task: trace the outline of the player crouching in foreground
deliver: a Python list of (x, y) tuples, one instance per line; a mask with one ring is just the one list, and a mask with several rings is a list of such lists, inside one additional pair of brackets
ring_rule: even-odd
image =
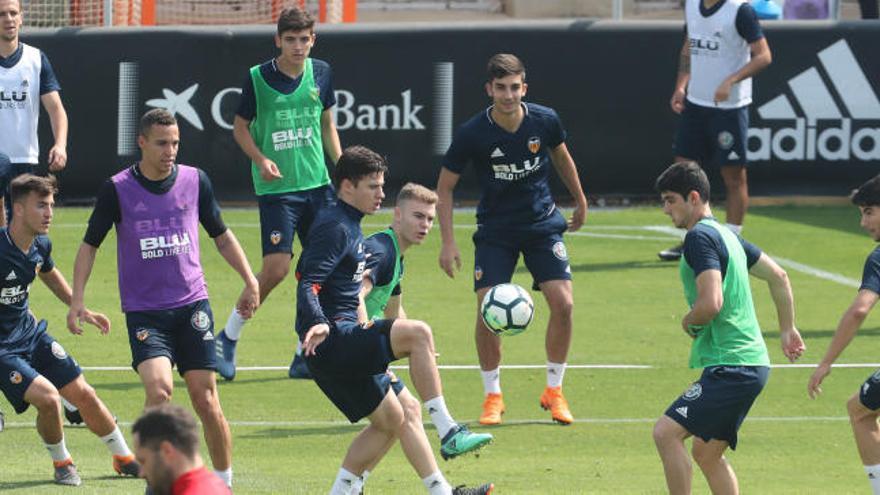
[(693, 436), (692, 452), (713, 493), (734, 494), (739, 492), (737, 479), (724, 454), (728, 447), (736, 449), (738, 430), (753, 403), (765, 385), (769, 374), (769, 357), (755, 313), (749, 281), (749, 274), (767, 282), (777, 312), (783, 353), (792, 362), (806, 349), (795, 325), (792, 291), (786, 272), (758, 248), (739, 237), (714, 218), (709, 205), (710, 187), (705, 172), (694, 162), (678, 162), (666, 169), (656, 181), (656, 189), (661, 195), (664, 213), (670, 216), (676, 228), (687, 228), (679, 272), (690, 311), (682, 319), (682, 329), (693, 340), (690, 358), (690, 368), (703, 368), (702, 376), (676, 400), (656, 422), (653, 435), (664, 469), (669, 492), (674, 495), (691, 493), (692, 465), (683, 441)]
[[(55, 265), (51, 255), (52, 245), (47, 235), (53, 217), (54, 195), (57, 189), (54, 177), (40, 177), (25, 173), (11, 182), (12, 220), (9, 227), (0, 229), (0, 270), (4, 275), (0, 284), (0, 375), (0, 388), (17, 413), (21, 414), (32, 404), (37, 410), (37, 430), (52, 458), (55, 470), (54, 479), (57, 484), (79, 486), (82, 482), (65, 444), (59, 403), (62, 397), (78, 408), (88, 428), (106, 444), (113, 457), (113, 467), (119, 475), (138, 476), (140, 468), (109, 411), (84, 378), (78, 364), (48, 332), (46, 320), (37, 321), (29, 309), (29, 288), (37, 275), (59, 300), (69, 306), (73, 291)], [(106, 316), (85, 309), (82, 320), (99, 328), (103, 335), (110, 331), (110, 323)]]

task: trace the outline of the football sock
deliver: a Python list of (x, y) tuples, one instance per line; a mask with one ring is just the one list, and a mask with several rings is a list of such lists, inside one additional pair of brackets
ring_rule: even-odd
[(77, 407), (62, 397), (61, 400), (63, 406), (66, 410), (71, 412), (76, 411), (77, 411)]
[(48, 450), (53, 461), (58, 462), (64, 461), (72, 457), (67, 449), (63, 437), (60, 442), (55, 444), (44, 444), (47, 449)]
[(232, 467), (230, 467), (225, 470), (214, 470), (214, 473), (225, 483), (227, 487), (231, 488), (232, 484), (233, 474)]
[(247, 320), (242, 317), (234, 307), (227, 321), (224, 331), (227, 338), (234, 341), (239, 340), (243, 327), (247, 321)]
[(727, 222), (726, 227), (733, 232), (738, 235), (741, 235), (744, 226), (728, 223)]
[(501, 394), (500, 379), (500, 367), (496, 368), (497, 369), (487, 371), (481, 370), (481, 372), (485, 394), (493, 393), (497, 394)]
[(427, 488), (430, 495), (451, 495), (452, 489), (450, 485), (441, 472), (439, 470), (422, 479), (423, 484)]
[(355, 495), (359, 495), (363, 492), (363, 488), (369, 475), (369, 470), (364, 470), (360, 477), (353, 483), (352, 488), (350, 493)]
[(867, 475), (872, 491), (873, 495), (880, 495), (880, 465), (873, 465), (869, 466), (864, 466), (865, 471)]
[(450, 415), (442, 395), (424, 402), (424, 405), (430, 415), (431, 419), (437, 430), (440, 439), (442, 440), (448, 432), (457, 426), (457, 424)]
[(101, 441), (105, 444), (110, 451), (112, 455), (124, 457), (132, 456), (132, 454), (119, 428), (117, 426), (110, 434), (100, 437)]
[(547, 364), (547, 386), (552, 388), (561, 387), (566, 367), (566, 363), (555, 363), (548, 361)]
[(352, 488), (359, 477), (344, 468), (340, 468), (336, 478), (330, 491), (330, 495), (348, 495), (352, 493)]

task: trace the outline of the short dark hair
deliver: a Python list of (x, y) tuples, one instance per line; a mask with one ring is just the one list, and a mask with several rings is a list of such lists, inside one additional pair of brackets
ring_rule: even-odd
[(177, 121), (173, 114), (167, 110), (162, 108), (156, 108), (147, 112), (141, 117), (139, 125), (139, 134), (145, 137), (151, 128), (156, 125), (165, 126), (170, 126), (177, 125)]
[(655, 186), (656, 191), (660, 193), (667, 191), (677, 193), (686, 198), (691, 191), (696, 191), (704, 203), (709, 201), (710, 197), (710, 184), (707, 176), (697, 163), (693, 161), (682, 161), (671, 165), (656, 179)]
[(40, 197), (44, 197), (50, 194), (54, 194), (58, 192), (57, 181), (54, 175), (43, 176), (39, 176), (32, 174), (23, 174), (14, 178), (10, 184), (10, 199), (12, 203), (18, 202), (25, 198), (32, 192), (37, 193)]
[(195, 457), (199, 449), (199, 433), (198, 426), (192, 415), (179, 405), (169, 403), (148, 408), (132, 425), (132, 434), (138, 435), (139, 445), (152, 450), (157, 450), (162, 441), (166, 441), (170, 443), (185, 456), (191, 459)]
[(343, 180), (347, 179), (355, 185), (364, 177), (377, 173), (385, 173), (388, 169), (386, 161), (382, 156), (367, 147), (359, 145), (355, 145), (345, 149), (339, 159), (335, 167), (333, 179), (334, 186), (339, 189)]
[(880, 175), (877, 175), (864, 183), (852, 192), (850, 198), (853, 204), (861, 207), (876, 206), (880, 206)]
[(315, 18), (309, 12), (297, 6), (293, 6), (282, 10), (278, 18), (277, 25), (277, 33), (280, 37), (284, 32), (291, 31), (299, 31), (307, 29), (314, 31)]
[(499, 53), (490, 58), (487, 65), (487, 73), (489, 82), (512, 75), (522, 75), (523, 82), (525, 79), (525, 67), (521, 60), (513, 54)]

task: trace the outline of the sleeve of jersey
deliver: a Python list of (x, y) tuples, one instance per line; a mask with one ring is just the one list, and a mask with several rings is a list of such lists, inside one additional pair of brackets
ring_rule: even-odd
[(554, 149), (564, 142), (567, 136), (567, 135), (560, 118), (556, 112), (552, 111), (550, 120), (548, 118), (548, 138), (549, 140), (548, 145), (550, 149)]
[(40, 269), (41, 273), (47, 273), (53, 270), (55, 266), (53, 258), (51, 257), (52, 245), (51, 241), (48, 236), (39, 236), (35, 239), (38, 244), (38, 249), (43, 257), (43, 263)]
[(690, 230), (685, 237), (683, 256), (689, 265), (693, 270), (696, 277), (704, 271), (713, 269), (721, 272), (720, 254), (717, 249), (717, 245), (711, 238), (708, 233), (701, 230)]
[(465, 129), (463, 127), (458, 130), (443, 159), (441, 165), (445, 168), (457, 174), (461, 174), (471, 160), (468, 147)]
[(744, 2), (739, 8), (737, 12), (735, 23), (737, 31), (741, 37), (751, 44), (759, 40), (764, 37), (757, 15), (753, 7), (748, 2)]
[(868, 257), (865, 263), (863, 272), (862, 281), (859, 290), (869, 290), (880, 295), (880, 252), (876, 248)]
[(760, 248), (741, 237), (739, 237), (739, 241), (745, 252), (747, 260), (747, 267), (750, 269), (760, 258), (762, 251)]
[(221, 211), (213, 191), (213, 187), (209, 178), (205, 172), (199, 169), (199, 218), (200, 222), (211, 238), (215, 238), (220, 235), (226, 232), (227, 228), (222, 218)]
[(253, 83), (250, 73), (249, 71), (243, 83), (238, 107), (235, 114), (245, 120), (250, 121), (254, 119), (256, 115), (256, 99), (253, 87)]
[(96, 248), (100, 246), (113, 224), (121, 219), (119, 203), (115, 187), (109, 178), (101, 187), (99, 191), (96, 203), (93, 211), (90, 217), (85, 235), (82, 241)]
[(319, 87), (319, 92), (324, 110), (327, 110), (335, 106), (337, 102), (333, 85), (333, 74), (331, 66), (325, 62), (322, 61), (319, 66), (320, 70), (317, 75), (316, 80)]
[(41, 52), (41, 62), (40, 85), (40, 96), (55, 91), (60, 91), (61, 87), (58, 81), (54, 71), (48, 58), (45, 54)]
[(321, 323), (330, 323), (320, 304), (319, 295), (323, 285), (342, 259), (348, 244), (348, 233), (341, 225), (322, 225), (323, 228), (311, 228), (309, 234), (309, 246), (303, 251), (298, 265), (301, 269), (297, 275), (299, 280), (297, 288), (297, 311), (302, 314), (302, 321), (308, 322), (308, 327)]

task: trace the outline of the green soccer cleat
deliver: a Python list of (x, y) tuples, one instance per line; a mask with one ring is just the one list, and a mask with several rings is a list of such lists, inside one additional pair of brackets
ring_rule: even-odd
[(466, 425), (458, 425), (447, 433), (442, 440), (440, 451), (441, 455), (444, 460), (448, 460), (469, 452), (477, 451), (488, 444), (492, 442), (493, 438), (491, 434), (474, 433), (470, 432)]

